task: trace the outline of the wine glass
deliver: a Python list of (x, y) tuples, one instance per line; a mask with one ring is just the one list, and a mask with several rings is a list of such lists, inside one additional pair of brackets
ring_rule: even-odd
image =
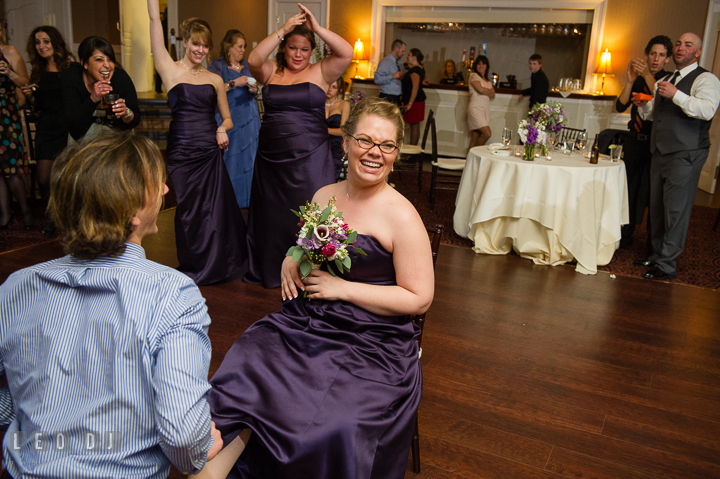
[(511, 144), (512, 138), (512, 129), (506, 127), (503, 129), (502, 138), (502, 142), (504, 146), (507, 146)]
[(577, 136), (576, 141), (576, 149), (580, 150), (582, 152), (585, 148), (587, 144), (587, 134), (586, 132), (582, 132)]

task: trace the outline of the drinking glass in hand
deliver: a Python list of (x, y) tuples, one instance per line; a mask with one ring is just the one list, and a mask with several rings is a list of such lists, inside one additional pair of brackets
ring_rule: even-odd
[(112, 107), (117, 100), (119, 100), (119, 94), (113, 93), (109, 93), (104, 95), (102, 99), (106, 106), (106, 114), (108, 118), (113, 118), (114, 114)]
[(504, 128), (503, 130), (502, 137), (502, 141), (503, 145), (507, 146), (511, 144), (512, 138), (512, 130), (508, 128)]

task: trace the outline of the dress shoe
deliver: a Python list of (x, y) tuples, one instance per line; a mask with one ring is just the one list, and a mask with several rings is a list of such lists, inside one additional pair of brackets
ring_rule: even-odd
[(23, 213), (23, 223), (26, 230), (30, 230), (34, 228), (35, 226), (34, 218), (31, 211), (28, 210), (27, 212)]
[(654, 262), (653, 262), (649, 260), (635, 260), (632, 265), (646, 267), (650, 268), (654, 267)]
[(56, 228), (54, 221), (50, 220), (48, 220), (46, 224), (42, 230), (42, 234), (46, 236), (51, 236), (55, 234)]
[(646, 279), (659, 280), (670, 280), (675, 278), (677, 276), (673, 273), (667, 273), (661, 270), (654, 266), (641, 276)]

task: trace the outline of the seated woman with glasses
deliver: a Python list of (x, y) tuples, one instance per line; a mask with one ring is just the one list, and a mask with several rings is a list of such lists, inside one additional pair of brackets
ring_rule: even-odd
[(422, 380), (418, 357), (418, 327), (409, 316), (427, 311), (433, 298), (434, 280), (430, 242), (420, 217), (411, 203), (385, 182), (403, 139), (404, 123), (398, 106), (374, 97), (359, 102), (343, 127), (345, 149), (349, 161), (347, 181), (327, 185), (316, 192), (313, 201), (324, 207), (333, 196), (348, 226), (359, 233), (355, 244), (367, 254), (361, 256), (350, 247), (351, 269), (335, 277), (323, 270), (315, 270), (301, 280), (298, 263), (286, 256), (282, 266), (282, 309), (255, 323), (234, 343), (211, 382), (213, 389), (207, 394), (212, 416), (227, 446), (197, 477), (353, 479), (366, 478), (400, 479), (404, 476), (417, 407), (420, 399)]

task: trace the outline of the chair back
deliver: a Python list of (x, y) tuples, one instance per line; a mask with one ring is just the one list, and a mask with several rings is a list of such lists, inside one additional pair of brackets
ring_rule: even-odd
[(563, 127), (560, 133), (558, 143), (568, 140), (573, 142), (578, 139), (581, 133), (586, 132), (586, 129), (578, 129), (567, 127)]
[(609, 145), (622, 145), (624, 142), (629, 132), (627, 130), (609, 129), (605, 129), (599, 133), (598, 139), (598, 143), (599, 149), (601, 154), (610, 154)]
[[(434, 228), (426, 230), (430, 236), (433, 266), (435, 267), (437, 257), (442, 236), (444, 229), (444, 225), (438, 223)], [(412, 320), (420, 327), (420, 334), (417, 340), (419, 347), (421, 347), (426, 313), (423, 313), (419, 315), (413, 315)]]
[[(428, 139), (428, 134), (430, 130), (430, 125), (434, 118), (434, 113), (432, 109), (430, 109), (429, 112), (428, 117), (426, 121), (425, 127), (421, 144), (421, 149), (424, 151), (426, 147), (427, 137)], [(435, 144), (435, 142), (433, 139), (433, 144)]]

